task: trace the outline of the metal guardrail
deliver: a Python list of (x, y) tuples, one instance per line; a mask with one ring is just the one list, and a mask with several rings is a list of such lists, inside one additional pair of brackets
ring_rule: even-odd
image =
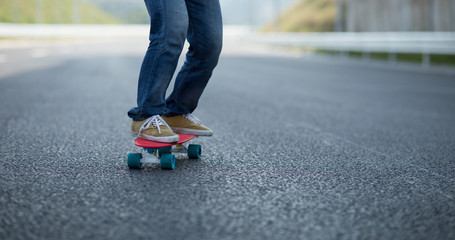
[(390, 61), (396, 61), (396, 54), (403, 53), (408, 53), (423, 54), (422, 63), (425, 67), (431, 64), (430, 54), (440, 54), (455, 55), (455, 32), (363, 32), (359, 33), (355, 32), (338, 32), (334, 33), (257, 33), (246, 36), (247, 40), (255, 42), (283, 46), (287, 46), (346, 52), (352, 51), (363, 52), (368, 57), (371, 52), (383, 52), (388, 53)]
[[(409, 53), (422, 54), (422, 66), (429, 66), (431, 63), (431, 54), (442, 54), (455, 55), (455, 32), (345, 32), (323, 33), (254, 33), (246, 26), (225, 26), (225, 31), (226, 35), (233, 36), (249, 41), (274, 45), (326, 50), (337, 51), (341, 53), (350, 51), (363, 52), (365, 58), (369, 58), (370, 53), (379, 52), (389, 53), (389, 61), (396, 61), (396, 54), (403, 53)], [(147, 38), (149, 25), (70, 25), (36, 24), (16, 24), (0, 23), (0, 38), (84, 38), (99, 38), (138, 37)]]

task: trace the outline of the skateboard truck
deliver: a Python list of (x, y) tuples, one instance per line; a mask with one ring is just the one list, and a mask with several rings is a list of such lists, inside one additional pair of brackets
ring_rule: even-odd
[(135, 138), (135, 145), (142, 147), (145, 151), (142, 153), (128, 153), (126, 161), (129, 168), (133, 168), (138, 169), (142, 168), (142, 164), (160, 164), (161, 169), (168, 169), (173, 170), (175, 167), (175, 155), (172, 153), (186, 153), (190, 159), (199, 159), (201, 156), (201, 145), (189, 144), (187, 148), (183, 143), (184, 143), (196, 137), (197, 136), (191, 135), (187, 135), (179, 134), (180, 140), (176, 143), (163, 143), (151, 141), (140, 138)]

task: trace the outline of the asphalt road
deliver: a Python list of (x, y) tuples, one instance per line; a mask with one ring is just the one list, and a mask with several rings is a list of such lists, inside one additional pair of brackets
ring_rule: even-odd
[(129, 122), (126, 111), (135, 104), (136, 82), (144, 48), (143, 41), (132, 40), (120, 42), (79, 42), (0, 49), (0, 239), (455, 239), (455, 71), (424, 70), (417, 66), (398, 66), (323, 58), (269, 55), (264, 52), (247, 52), (238, 50), (241, 45), (226, 43), (225, 52), (195, 114), (216, 132), (214, 137), (197, 139), (203, 146), (203, 159), (191, 160), (179, 154), (176, 169), (169, 172), (152, 165), (139, 170), (129, 170), (124, 162), (127, 153), (136, 149), (129, 134)]

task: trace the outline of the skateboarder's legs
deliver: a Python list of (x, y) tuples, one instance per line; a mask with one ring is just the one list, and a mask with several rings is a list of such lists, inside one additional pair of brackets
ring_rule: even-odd
[[(176, 115), (190, 113), (196, 108), (199, 99), (218, 61), (222, 43), (222, 25), (220, 5), (218, 0), (144, 0), (151, 18), (150, 43), (141, 67), (138, 86), (137, 107), (131, 109), (128, 114), (133, 120), (138, 121), (146, 119), (154, 115), (166, 114), (171, 116)], [(168, 99), (166, 106), (165, 94), (174, 72), (187, 35), (190, 46), (185, 63), (177, 76), (174, 91)]]
[[(200, 97), (218, 61), (222, 44), (222, 25), (220, 5), (218, 0), (144, 0), (151, 19), (150, 42), (141, 67), (138, 86), (137, 105), (128, 112), (129, 117), (133, 119), (131, 130), (141, 136), (158, 141), (175, 141), (176, 135), (171, 131), (175, 129), (193, 134), (210, 136), (213, 132), (203, 125), (194, 117), (189, 114), (196, 109)], [(178, 74), (173, 92), (166, 101), (165, 94), (173, 75), (186, 38), (190, 44), (184, 65)], [(165, 115), (170, 117), (166, 120), (172, 122), (171, 130), (159, 115)]]

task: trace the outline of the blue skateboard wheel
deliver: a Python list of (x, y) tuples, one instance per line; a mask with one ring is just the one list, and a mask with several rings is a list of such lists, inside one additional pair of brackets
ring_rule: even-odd
[(199, 159), (201, 156), (201, 145), (190, 144), (188, 147), (188, 157), (191, 159)]
[(142, 158), (142, 154), (140, 153), (128, 153), (127, 160), (127, 166), (130, 168), (136, 169), (140, 169), (142, 167), (142, 163), (140, 161)]
[(162, 169), (166, 169), (173, 170), (175, 167), (175, 154), (165, 153), (161, 155), (160, 160), (160, 165)]
[(159, 148), (158, 152), (160, 157), (164, 154), (168, 153), (167, 154), (171, 153), (172, 146), (170, 146), (168, 147)]

